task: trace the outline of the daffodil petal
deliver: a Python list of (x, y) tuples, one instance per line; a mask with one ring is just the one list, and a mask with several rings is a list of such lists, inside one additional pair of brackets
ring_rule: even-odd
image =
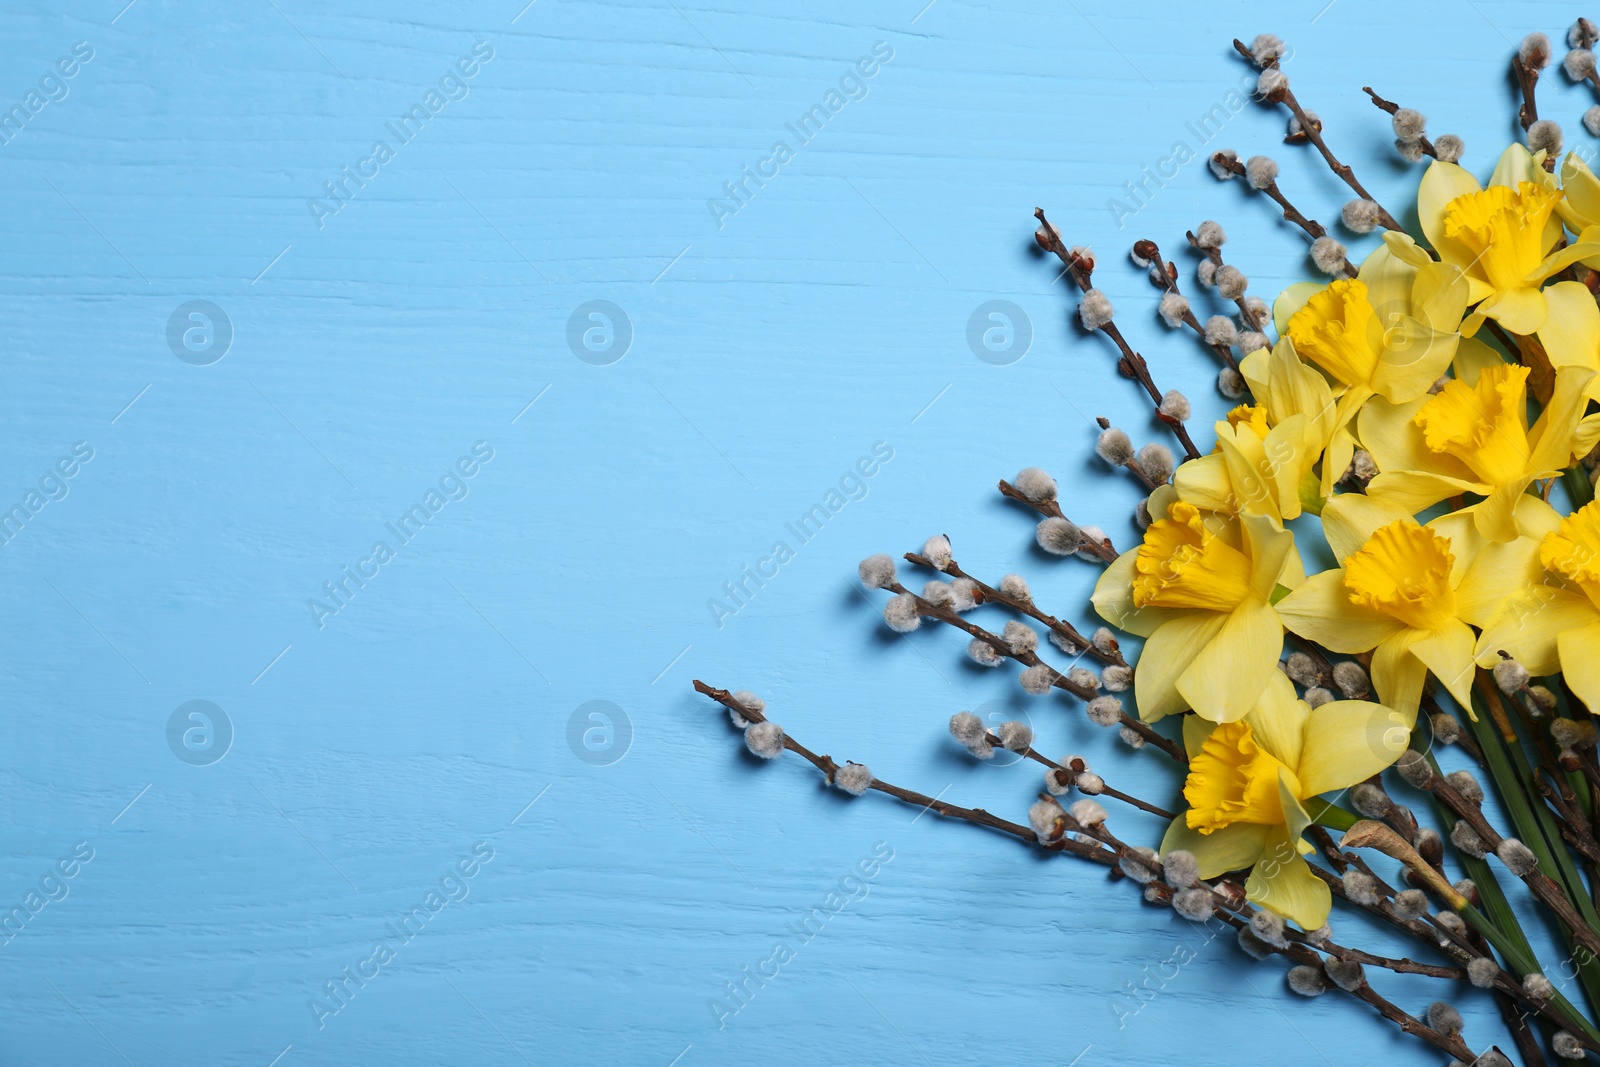
[(1458, 620), (1452, 620), (1445, 627), (1414, 642), (1411, 646), (1411, 653), (1425, 665), (1463, 707), (1471, 705), (1471, 688), (1476, 668), (1475, 655), (1476, 636), (1468, 626)]
[(1370, 673), (1374, 688), (1382, 704), (1412, 718), (1416, 715), (1428, 668), (1411, 653), (1411, 645), (1426, 634), (1412, 629), (1405, 629), (1389, 637), (1375, 648), (1371, 660)]
[(1312, 709), (1305, 727), (1305, 740), (1297, 773), (1303, 795), (1308, 797), (1344, 789), (1368, 778), (1392, 764), (1406, 748), (1414, 721), (1409, 722), (1398, 712), (1383, 705), (1367, 701), (1343, 700), (1329, 702)]
[[(1536, 676), (1553, 675), (1561, 666), (1558, 641), (1562, 634), (1578, 632), (1600, 623), (1600, 613), (1583, 594), (1551, 585), (1534, 584), (1505, 599), (1483, 628), (1476, 645), (1476, 659), (1481, 666), (1490, 667), (1499, 660), (1502, 651), (1513, 657)], [(1592, 647), (1589, 658), (1600, 659)]]
[(1600, 656), (1595, 652), (1600, 646), (1600, 624), (1593, 624), (1583, 629), (1562, 633), (1558, 639), (1561, 665), (1564, 679), (1575, 695), (1595, 714), (1600, 714)]
[(1478, 314), (1497, 321), (1502, 327), (1513, 334), (1524, 335), (1533, 335), (1546, 323), (1548, 308), (1540, 289), (1530, 286), (1498, 290), (1482, 301), (1477, 308)]
[(1311, 576), (1277, 605), (1278, 614), (1286, 627), (1300, 636), (1333, 652), (1348, 654), (1368, 651), (1403, 628), (1403, 624), (1389, 616), (1352, 602), (1343, 581), (1344, 573), (1339, 569), (1331, 569)]
[[(1218, 723), (1239, 721), (1253, 708), (1275, 673), (1283, 644), (1283, 628), (1276, 611), (1264, 601), (1246, 601), (1230, 613), (1203, 649), (1182, 669), (1175, 682), (1176, 691), (1199, 716)], [(1159, 631), (1140, 659), (1140, 671), (1149, 662), (1151, 646), (1162, 636)]]
[(1253, 709), (1244, 717), (1255, 740), (1263, 749), (1286, 766), (1292, 768), (1300, 764), (1309, 707), (1296, 693), (1293, 684), (1282, 671), (1275, 671)]
[(1360, 549), (1377, 529), (1393, 522), (1411, 518), (1414, 513), (1394, 503), (1368, 494), (1348, 493), (1333, 498), (1324, 509), (1322, 515), (1323, 533), (1337, 560), (1342, 561)]
[(1195, 612), (1180, 615), (1164, 623), (1149, 636), (1135, 672), (1135, 692), (1140, 718), (1152, 722), (1190, 707), (1176, 686), (1178, 680), (1224, 626), (1229, 616), (1213, 612)]
[(1326, 883), (1315, 875), (1290, 841), (1279, 830), (1279, 836), (1268, 840), (1264, 854), (1256, 863), (1246, 884), (1246, 895), (1251, 902), (1267, 908), (1293, 921), (1306, 930), (1315, 930), (1325, 923), (1331, 909), (1331, 891)]
[(1132, 590), (1137, 550), (1133, 549), (1123, 553), (1103, 572), (1096, 585), (1091, 601), (1101, 618), (1118, 629), (1147, 638), (1164, 624), (1183, 615), (1182, 611), (1150, 606), (1141, 608), (1134, 605)]
[(1181, 815), (1170, 823), (1161, 843), (1160, 852), (1163, 857), (1174, 850), (1190, 851), (1198, 861), (1200, 877), (1208, 879), (1233, 871), (1248, 868), (1262, 857), (1269, 835), (1279, 829), (1259, 824), (1233, 823), (1206, 835), (1187, 827), (1185, 816)]
[(1480, 192), (1482, 188), (1476, 178), (1459, 165), (1435, 161), (1426, 170), (1419, 186), (1417, 206), (1420, 224), (1428, 241), (1444, 259), (1464, 265), (1474, 258), (1473, 253), (1460, 241), (1445, 235), (1444, 215), (1446, 206), (1459, 196)]

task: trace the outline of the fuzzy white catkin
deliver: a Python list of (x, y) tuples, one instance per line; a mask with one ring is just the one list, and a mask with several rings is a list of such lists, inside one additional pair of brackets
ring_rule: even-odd
[(1313, 130), (1320, 132), (1323, 126), (1319, 116), (1316, 112), (1309, 109), (1301, 109), (1306, 121), (1302, 123), (1300, 116), (1291, 114), (1287, 124), (1287, 134), (1291, 137), (1299, 135), (1309, 126)]
[(914, 631), (920, 626), (921, 620), (915, 597), (908, 593), (897, 595), (889, 600), (884, 607), (884, 618), (887, 625), (896, 632), (907, 633)]
[(1185, 889), (1196, 885), (1200, 879), (1198, 860), (1191, 851), (1181, 850), (1171, 850), (1164, 859), (1164, 869), (1167, 882), (1175, 888)]
[(1587, 109), (1583, 114), (1581, 121), (1586, 130), (1593, 136), (1600, 137), (1600, 105), (1594, 105)]
[(1345, 872), (1342, 879), (1344, 892), (1354, 903), (1363, 906), (1375, 905), (1381, 898), (1378, 882), (1370, 875), (1353, 869)]
[(1274, 60), (1282, 57), (1285, 50), (1285, 44), (1279, 36), (1269, 33), (1262, 33), (1253, 38), (1249, 48), (1252, 57), (1258, 66), (1263, 66)]
[(1568, 30), (1567, 41), (1570, 48), (1581, 49), (1591, 48), (1600, 38), (1600, 31), (1593, 22), (1584, 18), (1578, 18)]
[(1219, 294), (1227, 300), (1237, 300), (1244, 296), (1248, 286), (1248, 279), (1238, 268), (1231, 265), (1225, 265), (1218, 269), (1216, 276), (1216, 284)]
[(1478, 988), (1493, 988), (1500, 973), (1500, 969), (1494, 960), (1484, 957), (1479, 957), (1468, 962), (1467, 969), (1468, 978), (1472, 985)]
[(964, 745), (970, 745), (982, 739), (987, 731), (981, 719), (971, 711), (961, 711), (952, 715), (949, 721), (949, 730), (953, 737)]
[(749, 750), (760, 758), (770, 760), (782, 753), (784, 746), (784, 733), (781, 727), (769, 720), (751, 724), (744, 734), (744, 739)]
[(1574, 81), (1584, 81), (1596, 70), (1596, 60), (1594, 52), (1588, 49), (1573, 49), (1567, 53), (1563, 61), (1563, 67), (1568, 77)]
[(1190, 307), (1188, 300), (1181, 294), (1173, 292), (1166, 292), (1161, 298), (1158, 305), (1158, 312), (1162, 321), (1170, 328), (1176, 329), (1182, 327), (1185, 323)]
[(1544, 1001), (1553, 996), (1554, 990), (1552, 983), (1541, 973), (1533, 972), (1525, 976), (1522, 984), (1526, 993), (1535, 1000)]
[(1436, 1001), (1427, 1008), (1426, 1017), (1430, 1027), (1448, 1036), (1459, 1034), (1464, 1025), (1461, 1015), (1454, 1007), (1443, 1001)]
[(1066, 678), (1073, 686), (1092, 691), (1098, 690), (1100, 686), (1100, 679), (1090, 670), (1080, 667), (1072, 667), (1066, 673)]
[(1397, 894), (1394, 898), (1394, 905), (1397, 912), (1405, 919), (1418, 919), (1428, 911), (1428, 901), (1425, 893), (1417, 889), (1408, 889)]
[(1166, 483), (1173, 475), (1175, 468), (1175, 459), (1171, 449), (1161, 443), (1153, 442), (1141, 447), (1136, 456), (1136, 462), (1147, 478), (1158, 485)]
[(1270, 320), (1271, 310), (1267, 301), (1260, 297), (1252, 296), (1246, 298), (1244, 302), (1246, 312), (1253, 322), (1260, 324), (1264, 324)]
[(1049, 517), (1040, 521), (1036, 527), (1035, 538), (1038, 545), (1051, 554), (1064, 556), (1073, 554), (1079, 547), (1082, 542), (1081, 529), (1069, 520), (1057, 517)]
[(1385, 817), (1393, 810), (1393, 802), (1381, 788), (1370, 783), (1364, 782), (1355, 786), (1350, 793), (1351, 802), (1358, 812), (1368, 818), (1380, 819)]
[(1287, 984), (1292, 991), (1305, 997), (1315, 997), (1326, 991), (1328, 984), (1323, 972), (1320, 968), (1308, 965), (1296, 965), (1287, 972)]
[(1039, 467), (1029, 467), (1019, 471), (1014, 480), (1014, 486), (1029, 502), (1040, 503), (1056, 499), (1058, 495), (1058, 486), (1055, 478)]
[(1538, 862), (1533, 852), (1517, 838), (1504, 838), (1497, 847), (1496, 855), (1516, 877), (1523, 877), (1531, 873), (1537, 868)]
[(1026, 579), (1019, 575), (1014, 573), (1003, 576), (999, 584), (998, 588), (1002, 595), (1010, 599), (1021, 602), (1031, 601), (1031, 591)]
[(1264, 909), (1259, 909), (1251, 916), (1250, 927), (1257, 937), (1276, 948), (1283, 948), (1287, 946), (1284, 919), (1275, 913)]
[(1004, 662), (1005, 658), (986, 640), (982, 638), (974, 638), (968, 643), (967, 650), (968, 656), (973, 662), (986, 667), (995, 667)]
[(1215, 177), (1220, 180), (1230, 180), (1236, 176), (1232, 169), (1231, 165), (1237, 163), (1238, 158), (1237, 153), (1231, 149), (1223, 149), (1214, 153), (1208, 160), (1208, 166)]
[(1186, 420), (1190, 417), (1192, 410), (1189, 400), (1183, 393), (1177, 390), (1169, 390), (1163, 395), (1158, 407), (1159, 413), (1164, 416), (1181, 422)]
[(1358, 961), (1338, 959), (1330, 957), (1324, 961), (1324, 970), (1331, 981), (1345, 991), (1355, 991), (1365, 984), (1364, 969)]
[(1330, 702), (1335, 698), (1331, 690), (1320, 686), (1316, 686), (1306, 690), (1303, 698), (1309, 707), (1316, 708)]
[(1310, 253), (1314, 265), (1322, 272), (1331, 275), (1343, 274), (1346, 261), (1347, 250), (1345, 246), (1334, 238), (1329, 236), (1318, 237), (1312, 244)]
[(1030, 749), (1034, 736), (1032, 728), (1028, 724), (1018, 721), (1008, 721), (1001, 724), (997, 734), (1000, 739), (1002, 747), (1009, 751), (1016, 753), (1021, 753)]
[(1241, 352), (1247, 355), (1257, 351), (1271, 347), (1269, 340), (1264, 334), (1253, 331), (1242, 331), (1239, 336), (1238, 345)]
[(1341, 216), (1344, 225), (1353, 232), (1361, 234), (1371, 233), (1379, 224), (1380, 212), (1379, 206), (1373, 201), (1359, 198), (1348, 201), (1342, 209)]
[(1543, 150), (1553, 155), (1561, 150), (1563, 143), (1563, 134), (1560, 125), (1553, 120), (1541, 119), (1532, 124), (1527, 131), (1528, 146), (1530, 151), (1537, 152)]
[(1342, 661), (1333, 667), (1333, 682), (1345, 699), (1365, 699), (1370, 696), (1370, 681), (1364, 668), (1356, 661)]
[(1432, 769), (1420, 752), (1409, 748), (1400, 755), (1395, 764), (1395, 768), (1407, 782), (1417, 788), (1425, 788), (1434, 775)]
[(1086, 771), (1079, 774), (1077, 778), (1077, 785), (1080, 791), (1087, 795), (1101, 795), (1104, 791), (1104, 782), (1100, 775)]
[(1529, 672), (1520, 663), (1513, 659), (1502, 659), (1494, 664), (1492, 671), (1493, 679), (1502, 693), (1513, 695), (1526, 688), (1530, 680)]
[(1107, 816), (1106, 809), (1097, 801), (1085, 798), (1074, 802), (1068, 810), (1073, 819), (1081, 826), (1090, 827), (1105, 823)]
[(1325, 680), (1324, 673), (1317, 661), (1304, 652), (1296, 651), (1291, 653), (1284, 662), (1284, 671), (1291, 680), (1302, 687), (1311, 687), (1322, 684)]
[(1113, 693), (1124, 692), (1132, 686), (1134, 678), (1133, 668), (1117, 664), (1106, 666), (1102, 672), (1102, 684), (1107, 691)]
[(1099, 330), (1112, 321), (1114, 312), (1112, 302), (1100, 289), (1090, 289), (1084, 293), (1079, 305), (1079, 317), (1084, 328), (1091, 331)]
[(1238, 327), (1232, 319), (1223, 315), (1216, 315), (1209, 318), (1204, 325), (1204, 340), (1209, 344), (1215, 345), (1219, 344), (1231, 346), (1237, 342), (1239, 333)]
[(1054, 841), (1059, 835), (1060, 821), (1064, 813), (1060, 805), (1053, 800), (1040, 799), (1030, 806), (1028, 813), (1030, 825), (1041, 842)]
[(896, 577), (896, 568), (893, 560), (886, 554), (876, 554), (862, 560), (858, 566), (858, 572), (862, 583), (870, 588), (885, 588), (894, 582)]
[(836, 787), (854, 796), (863, 795), (870, 787), (874, 779), (868, 767), (857, 763), (848, 763), (835, 771), (834, 780)]
[(1134, 749), (1141, 749), (1147, 744), (1145, 737), (1129, 726), (1122, 726), (1118, 732), (1119, 739), (1125, 744)]
[(1584, 1047), (1573, 1034), (1564, 1030), (1556, 1032), (1552, 1038), (1552, 1048), (1558, 1057), (1570, 1060), (1581, 1060), (1585, 1058)]
[(1548, 65), (1551, 55), (1551, 43), (1547, 35), (1541, 32), (1534, 32), (1527, 35), (1519, 45), (1518, 54), (1524, 64), (1535, 70), (1541, 70)]
[[(749, 690), (739, 690), (731, 694), (732, 698), (745, 708), (756, 714), (761, 714), (765, 712), (767, 705), (765, 700)], [(748, 720), (744, 721), (748, 724)]]
[(1221, 248), (1226, 242), (1227, 238), (1224, 229), (1217, 221), (1208, 219), (1202, 222), (1195, 230), (1194, 235), (1195, 245), (1202, 250), (1215, 250)]
[(1541, 685), (1529, 686), (1528, 694), (1539, 706), (1543, 711), (1553, 711), (1557, 705), (1557, 699), (1554, 693), (1547, 687)]
[(1405, 140), (1417, 140), (1423, 135), (1426, 125), (1426, 117), (1417, 109), (1401, 107), (1392, 116), (1392, 126), (1396, 137)]
[(1261, 960), (1270, 955), (1272, 951), (1270, 946), (1257, 936), (1248, 925), (1238, 928), (1237, 939), (1240, 949), (1255, 960)]
[(1099, 696), (1088, 702), (1085, 712), (1091, 721), (1100, 726), (1110, 726), (1119, 722), (1123, 711), (1123, 704), (1118, 698), (1109, 696)]
[(1209, 889), (1197, 887), (1178, 890), (1172, 897), (1172, 906), (1179, 915), (1191, 921), (1202, 922), (1211, 918), (1215, 911), (1214, 897)]
[(1039, 641), (1037, 632), (1025, 624), (1017, 620), (1010, 620), (1005, 623), (1000, 637), (1013, 652), (1019, 655), (1037, 650)]
[(1070, 786), (1056, 769), (1052, 767), (1046, 769), (1044, 775), (1044, 782), (1046, 790), (1051, 796), (1059, 796), (1068, 792)]
[(1136, 846), (1121, 855), (1119, 865), (1125, 875), (1141, 885), (1150, 883), (1156, 877), (1158, 868), (1157, 854), (1154, 849), (1142, 846)]
[(973, 579), (964, 577), (955, 579), (951, 584), (952, 598), (951, 606), (958, 612), (963, 612), (973, 609), (980, 602), (978, 585)]
[(922, 599), (933, 605), (941, 607), (948, 607), (952, 605), (954, 597), (953, 587), (950, 583), (939, 580), (931, 580), (925, 584), (921, 592)]
[(1119, 644), (1115, 636), (1109, 628), (1102, 626), (1096, 628), (1091, 637), (1091, 641), (1094, 647), (1105, 653), (1113, 653), (1119, 650)]
[(1485, 796), (1481, 785), (1471, 771), (1462, 769), (1451, 772), (1446, 775), (1446, 779), (1469, 804), (1480, 804)]
[(1246, 395), (1247, 385), (1240, 372), (1230, 367), (1224, 367), (1218, 372), (1217, 385), (1219, 393), (1229, 400), (1240, 400)]
[(947, 535), (934, 535), (925, 542), (921, 554), (928, 559), (936, 569), (943, 571), (951, 563), (953, 558), (950, 540)]
[(1420, 140), (1410, 140), (1398, 137), (1394, 142), (1397, 153), (1408, 162), (1417, 162), (1421, 160), (1424, 154)]
[(1263, 98), (1268, 98), (1287, 89), (1289, 85), (1289, 79), (1280, 68), (1270, 67), (1261, 71), (1257, 81), (1257, 94)]
[(1216, 262), (1208, 258), (1200, 261), (1196, 268), (1196, 280), (1204, 287), (1211, 288), (1215, 287), (1218, 268)]
[(1135, 451), (1131, 441), (1126, 432), (1114, 426), (1102, 430), (1097, 438), (1095, 449), (1100, 457), (1114, 466), (1124, 466), (1134, 458)]
[(1028, 668), (1019, 675), (1019, 682), (1024, 691), (1034, 696), (1046, 694), (1051, 689), (1055, 671), (1047, 665), (1039, 664)]
[(1481, 838), (1465, 821), (1457, 823), (1451, 832), (1450, 837), (1457, 848), (1475, 858), (1482, 859), (1487, 855), (1487, 847)]
[(1271, 158), (1264, 155), (1257, 155), (1249, 158), (1245, 165), (1245, 174), (1247, 182), (1254, 188), (1258, 190), (1264, 190), (1273, 184), (1279, 174), (1279, 165)]
[(1458, 163), (1464, 154), (1464, 142), (1462, 138), (1453, 134), (1443, 134), (1434, 140), (1435, 155), (1440, 162)]

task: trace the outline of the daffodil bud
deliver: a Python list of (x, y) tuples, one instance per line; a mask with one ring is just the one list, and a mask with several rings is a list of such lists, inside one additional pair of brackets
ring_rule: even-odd
[(752, 753), (765, 760), (770, 760), (778, 756), (784, 750), (784, 731), (775, 723), (767, 720), (751, 724), (744, 732), (744, 737), (747, 747)]
[(1328, 982), (1321, 968), (1307, 965), (1298, 965), (1288, 970), (1286, 978), (1287, 984), (1291, 991), (1306, 997), (1316, 997), (1327, 990)]
[(851, 762), (837, 769), (834, 775), (834, 783), (836, 787), (854, 796), (863, 795), (870, 787), (874, 779), (868, 767), (862, 764)]
[(1045, 471), (1037, 467), (1030, 467), (1019, 471), (1014, 480), (1014, 486), (1029, 502), (1038, 503), (1055, 500), (1058, 495), (1058, 486), (1056, 480)]

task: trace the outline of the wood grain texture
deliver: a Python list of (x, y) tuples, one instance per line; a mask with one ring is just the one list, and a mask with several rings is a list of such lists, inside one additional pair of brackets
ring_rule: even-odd
[[(1570, 18), (1535, 3), (1372, 3), (1227, 5), (887, 4), (565, 3), (190, 3), (10, 4), (0, 16), (0, 100), (9, 108), (81, 40), (95, 55), (0, 151), (4, 204), (0, 503), (9, 508), (79, 440), (95, 454), (3, 549), (0, 912), (15, 905), (81, 840), (95, 856), (0, 949), (0, 1064), (638, 1063), (1273, 1063), (1432, 1060), (1337, 998), (1291, 999), (1275, 965), (1253, 965), (1092, 871), (890, 805), (826, 792), (796, 760), (758, 766), (690, 678), (761, 692), (775, 718), (819, 750), (868, 762), (887, 779), (1019, 817), (1038, 783), (1032, 770), (972, 766), (949, 751), (949, 713), (995, 700), (1030, 716), (1048, 752), (1084, 751), (1127, 786), (1168, 796), (1176, 781), (1156, 760), (1112, 752), (1071, 703), (1024, 698), (1007, 671), (979, 673), (949, 632), (890, 640), (851, 583), (856, 560), (946, 532), (975, 574), (1026, 568), (1041, 601), (1084, 625), (1091, 566), (1045, 560), (993, 482), (1037, 463), (1072, 485), (1072, 512), (1128, 544), (1136, 494), (1093, 461), (1091, 416), (1106, 415), (1145, 441), (1159, 433), (1030, 245), (1034, 205), (1103, 255), (1103, 285), (1164, 386), (1190, 391), (1204, 423), (1224, 410), (1202, 353), (1162, 334), (1126, 247), (1147, 235), (1176, 255), (1184, 228), (1220, 216), (1234, 238), (1228, 250), (1264, 296), (1303, 274), (1302, 240), (1192, 162), (1120, 231), (1105, 204), (1240, 80), (1226, 40), (1272, 29), (1293, 41), (1296, 89), (1379, 195), (1403, 205), (1418, 172), (1393, 161), (1386, 127), (1358, 90), (1365, 81), (1467, 138), (1470, 164), (1485, 171), (1513, 127), (1499, 71), (1510, 40)], [(707, 1007), (882, 841), (895, 858), (724, 1027)], [(481, 440), (494, 457), (320, 627), (308, 606)], [(479, 843), (495, 855), (322, 1026), (309, 1006)], [(1212, 143), (1282, 157), (1285, 189), (1327, 221), (1345, 198), (1328, 174), (1279, 144), (1281, 117), (1247, 108)], [(1003, 368), (976, 360), (963, 337), (972, 309), (993, 298), (1021, 305), (1034, 331), (1027, 357)], [(165, 732), (174, 708), (197, 698), (223, 707), (235, 733), (226, 758), (201, 768), (176, 759)], [(175, 307), (198, 298), (223, 307), (235, 334), (226, 358), (204, 367), (176, 359), (165, 334)], [(632, 721), (631, 750), (608, 767), (581, 762), (568, 742), (568, 719), (589, 700), (614, 701)], [(568, 316), (592, 299), (623, 307), (634, 333), (625, 359), (595, 367), (569, 349)], [(787, 530), (881, 440), (894, 455), (807, 544)], [(480, 41), (494, 54), (407, 144), (386, 132)], [(879, 42), (894, 54), (806, 144), (787, 131)], [(707, 603), (783, 540), (794, 557), (720, 627)], [(308, 203), (378, 141), (394, 153), (320, 228)], [(719, 227), (708, 202), (782, 140), (793, 156)], [(1196, 956), (1133, 1016), (1127, 991), (1183, 945)], [(1540, 100), (1579, 139), (1583, 94), (1552, 77)], [(1487, 1003), (1465, 995), (1471, 1035), (1499, 1035)], [(1392, 981), (1397, 1001), (1420, 1010), (1428, 983)], [(1117, 812), (1123, 834), (1155, 841), (1159, 825)]]

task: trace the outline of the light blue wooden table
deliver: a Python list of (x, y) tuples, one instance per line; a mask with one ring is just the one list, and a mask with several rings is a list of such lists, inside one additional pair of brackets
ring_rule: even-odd
[[(1074, 485), (1074, 513), (1130, 540), (1133, 488), (1100, 474), (1088, 417), (1155, 436), (1130, 384), (1076, 331), (1053, 269), (1030, 251), (1033, 208), (1101, 251), (1103, 283), (1166, 384), (1183, 387), (1209, 419), (1223, 408), (1208, 364), (1183, 343), (1165, 345), (1146, 286), (1124, 256), (1133, 238), (1155, 237), (1175, 255), (1184, 229), (1213, 216), (1229, 220), (1232, 255), (1264, 294), (1299, 276), (1301, 241), (1198, 161), (1119, 227), (1111, 200), (1180, 143), (1271, 151), (1285, 161), (1285, 188), (1330, 219), (1344, 198), (1329, 175), (1283, 148), (1281, 117), (1250, 107), (1208, 145), (1189, 126), (1241, 83), (1227, 41), (1271, 29), (1290, 38), (1296, 87), (1364, 175), (1393, 204), (1418, 173), (1391, 160), (1385, 123), (1358, 92), (1365, 81), (1461, 134), (1485, 171), (1512, 130), (1501, 75), (1510, 40), (1577, 14), (1532, 4), (13, 3), (0, 15), (0, 1064), (1435, 1062), (1332, 995), (1308, 1004), (1282, 991), (1281, 967), (1260, 967), (1083, 866), (1042, 859), (1004, 838), (833, 792), (794, 759), (759, 767), (689, 680), (753, 688), (798, 738), (885, 778), (1020, 818), (1038, 781), (1025, 769), (969, 765), (951, 747), (943, 723), (990, 700), (1028, 713), (1044, 748), (1094, 754), (1120, 781), (1166, 795), (1173, 777), (1153, 760), (1115, 753), (1068, 702), (1028, 701), (1011, 674), (980, 675), (949, 631), (891, 641), (852, 584), (855, 561), (947, 531), (966, 566), (993, 576), (1023, 566), (1062, 611), (1083, 602), (1094, 570), (1030, 548), (1030, 523), (995, 495), (994, 483), (1043, 464)], [(974, 309), (992, 299), (1025, 311), (1027, 355), (1004, 366), (976, 359), (965, 332)], [(735, 1013), (712, 1008), (786, 941), (794, 956)], [(1540, 91), (1548, 113), (1577, 128), (1586, 99), (1556, 76)], [(803, 942), (791, 928), (843, 884), (850, 903)], [(807, 540), (791, 527), (836, 488), (842, 500)], [(1463, 996), (1473, 1033), (1499, 1038), (1482, 999)], [(1118, 814), (1124, 834), (1154, 841), (1158, 826)], [(1431, 987), (1387, 984), (1419, 1010)]]

